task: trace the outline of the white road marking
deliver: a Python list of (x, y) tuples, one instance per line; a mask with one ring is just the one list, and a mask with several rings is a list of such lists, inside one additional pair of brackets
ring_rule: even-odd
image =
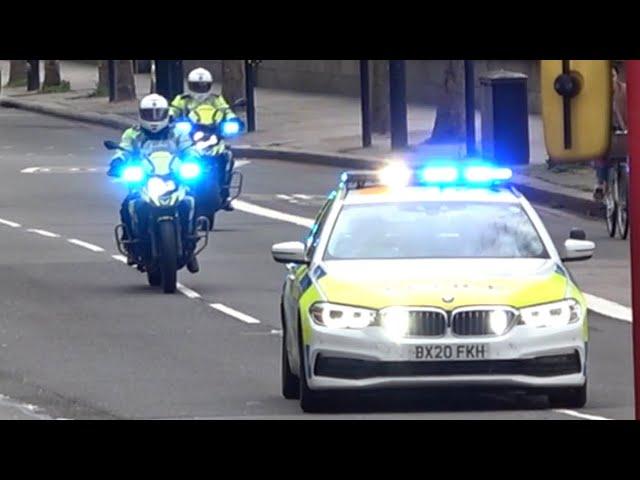
[(60, 235), (45, 230), (37, 229), (27, 229), (28, 232), (35, 233), (42, 236), (50, 238), (58, 238), (61, 236)]
[(115, 260), (126, 264), (127, 263), (127, 259), (125, 256), (117, 254), (118, 255), (112, 255), (111, 257)]
[(561, 409), (555, 409), (554, 412), (564, 414), (575, 417), (588, 420), (612, 420), (612, 419), (605, 417), (587, 414), (579, 412), (573, 410)]
[(75, 167), (74, 167), (69, 170), (72, 172), (76, 172), (80, 170), (79, 168)]
[(50, 146), (45, 147), (45, 150), (52, 150), (56, 147), (52, 145)]
[(103, 248), (93, 244), (76, 239), (68, 239), (68, 242), (73, 244), (95, 252), (102, 252), (106, 251)]
[(4, 150), (7, 150), (15, 148), (13, 145), (6, 145), (2, 147)]
[(180, 283), (177, 283), (177, 288), (182, 294), (191, 299), (197, 299), (201, 298), (201, 295), (193, 290), (185, 286)]
[(3, 219), (0, 218), (0, 224), (6, 225), (10, 227), (15, 228), (21, 227), (22, 226), (18, 223)]
[(588, 308), (593, 311), (602, 315), (623, 321), (632, 322), (632, 309), (612, 301), (589, 294), (584, 293), (585, 299), (587, 300)]
[(293, 197), (299, 198), (301, 199), (308, 200), (312, 198), (310, 195), (298, 194), (294, 194)]
[(239, 160), (235, 161), (235, 166), (237, 168), (247, 165), (251, 163), (251, 161), (247, 160)]
[(42, 168), (41, 171), (44, 172), (49, 172), (52, 170), (49, 168)]
[(244, 212), (273, 219), (295, 224), (310, 228), (313, 224), (313, 220), (303, 217), (289, 214), (259, 206), (240, 200), (234, 200), (233, 205), (236, 209)]
[(41, 420), (55, 420), (54, 418), (40, 412), (40, 410), (37, 406), (30, 404), (17, 402), (1, 394), (0, 395), (0, 406), (7, 408), (14, 408), (20, 411), (25, 415)]
[(32, 173), (36, 172), (41, 168), (39, 167), (29, 167), (21, 170), (21, 173)]
[(250, 316), (243, 313), (221, 304), (217, 303), (215, 304), (209, 304), (210, 307), (215, 309), (232, 317), (249, 324), (259, 324), (260, 321)]
[(275, 196), (277, 197), (277, 198), (289, 201), (290, 199), (291, 201), (292, 197), (288, 195), (283, 194), (279, 194)]

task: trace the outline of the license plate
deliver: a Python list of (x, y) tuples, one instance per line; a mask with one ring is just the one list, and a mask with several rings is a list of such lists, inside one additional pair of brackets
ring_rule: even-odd
[(420, 361), (436, 361), (459, 360), (481, 360), (489, 358), (489, 344), (473, 344), (443, 345), (435, 344), (433, 345), (411, 345), (409, 355), (411, 360)]

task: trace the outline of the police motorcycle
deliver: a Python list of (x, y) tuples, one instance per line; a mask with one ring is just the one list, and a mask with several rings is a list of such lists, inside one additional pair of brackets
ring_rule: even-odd
[[(242, 121), (238, 118), (220, 121), (217, 117), (222, 116), (222, 112), (210, 105), (204, 104), (193, 109), (188, 116), (175, 119), (174, 124), (176, 131), (189, 134), (195, 148), (205, 158), (205, 162), (202, 181), (194, 188), (194, 195), (196, 199), (196, 216), (204, 216), (209, 220), (210, 228), (213, 229), (216, 212), (221, 209), (224, 198), (223, 193), (225, 189), (229, 192), (229, 201), (238, 198), (242, 189), (243, 177), (241, 172), (233, 169), (233, 163), (232, 152), (223, 139), (233, 138), (240, 134), (243, 128)], [(240, 100), (233, 105), (238, 106), (244, 103)]]
[(192, 153), (188, 155), (183, 151), (176, 152), (164, 146), (149, 152), (129, 150), (112, 141), (104, 141), (107, 150), (120, 150), (126, 152), (130, 159), (119, 173), (119, 177), (129, 188), (129, 198), (135, 199), (134, 208), (129, 208), (133, 232), (127, 232), (127, 227), (121, 223), (115, 227), (116, 246), (123, 256), (133, 256), (138, 270), (147, 274), (148, 283), (152, 286), (162, 286), (164, 293), (174, 293), (177, 286), (177, 271), (187, 265), (192, 257), (202, 252), (207, 245), (210, 226), (207, 217), (194, 217), (194, 200), (190, 194), (202, 174), (202, 160)]

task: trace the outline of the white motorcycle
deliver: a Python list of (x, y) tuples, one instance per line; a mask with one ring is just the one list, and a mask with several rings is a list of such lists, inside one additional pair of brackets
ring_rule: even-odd
[(195, 213), (194, 201), (189, 192), (197, 183), (202, 171), (200, 159), (195, 157), (185, 158), (184, 152), (173, 152), (166, 149), (159, 149), (151, 152), (129, 151), (112, 141), (104, 141), (106, 149), (126, 151), (130, 158), (119, 176), (129, 187), (131, 226), (133, 231), (129, 231), (127, 226), (121, 224), (115, 227), (116, 245), (121, 254), (133, 259), (139, 271), (146, 272), (149, 284), (153, 286), (162, 286), (164, 293), (174, 293), (177, 286), (177, 271), (185, 266), (207, 246), (210, 227), (209, 221), (205, 216), (194, 219)]

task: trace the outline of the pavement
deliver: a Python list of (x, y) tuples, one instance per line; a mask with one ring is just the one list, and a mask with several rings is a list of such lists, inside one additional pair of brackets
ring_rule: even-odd
[(630, 312), (629, 243), (608, 237), (602, 221), (543, 204), (535, 205), (556, 243), (563, 242), (572, 226), (582, 228), (598, 246), (593, 260), (567, 265), (583, 290), (595, 298), (590, 314), (589, 403), (580, 411), (550, 410), (543, 398), (522, 399), (499, 395), (416, 397), (395, 394), (375, 399), (360, 397), (345, 400), (333, 412), (317, 415), (303, 415), (296, 402), (284, 400), (279, 393), (280, 324), (278, 305), (285, 269), (270, 259), (271, 244), (300, 238), (326, 195), (334, 186), (343, 166), (296, 162), (254, 156), (238, 159), (245, 177), (245, 189), (235, 212), (220, 214), (210, 244), (200, 257), (201, 273), (179, 272), (180, 292), (172, 297), (149, 289), (145, 277), (121, 262), (114, 245), (113, 230), (124, 189), (104, 175), (109, 156), (101, 141), (118, 137), (114, 128), (11, 108), (0, 108), (0, 298), (0, 419), (54, 418), (85, 419), (236, 419), (327, 419), (633, 419), (633, 384), (631, 358), (631, 324), (606, 305), (607, 300)]

